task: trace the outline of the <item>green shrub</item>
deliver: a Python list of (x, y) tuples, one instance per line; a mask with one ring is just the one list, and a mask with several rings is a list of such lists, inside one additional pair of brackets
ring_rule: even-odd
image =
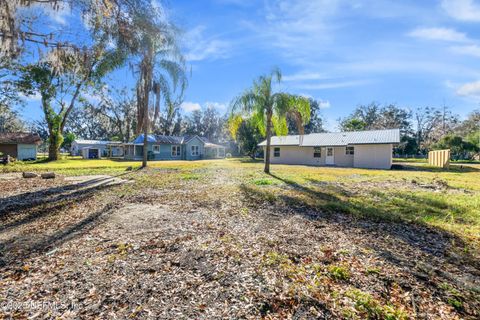
[(260, 186), (263, 185), (270, 185), (274, 184), (274, 181), (270, 179), (266, 178), (259, 178), (261, 179), (257, 179), (253, 181), (253, 184)]
[(331, 265), (328, 269), (329, 276), (333, 279), (338, 280), (347, 280), (350, 278), (350, 274), (347, 268), (343, 267), (344, 266)]

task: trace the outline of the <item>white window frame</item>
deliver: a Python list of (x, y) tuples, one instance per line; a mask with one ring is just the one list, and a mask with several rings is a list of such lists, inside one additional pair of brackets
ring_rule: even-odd
[[(321, 147), (314, 147), (314, 151), (313, 156), (315, 158), (321, 158)], [(318, 154), (318, 156), (315, 155)]]
[[(274, 147), (274, 157), (276, 157), (276, 158), (281, 156), (281, 151), (280, 147)], [(278, 153), (277, 151), (278, 149)]]
[[(153, 145), (152, 148), (154, 154), (158, 154), (160, 153), (160, 149), (161, 149), (160, 145)], [(158, 148), (158, 151), (157, 151), (154, 149)]]
[(345, 153), (347, 154), (345, 155), (354, 155), (354, 150), (355, 152), (354, 146), (347, 146), (346, 149)]
[(179, 157), (181, 154), (181, 146), (179, 145), (172, 145), (171, 148), (171, 156), (174, 157)]
[(200, 154), (199, 146), (197, 145), (192, 145), (191, 148), (191, 156), (199, 156)]

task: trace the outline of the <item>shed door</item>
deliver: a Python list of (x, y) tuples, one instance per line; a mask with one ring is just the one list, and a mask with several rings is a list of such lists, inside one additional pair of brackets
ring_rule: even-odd
[(99, 157), (99, 149), (89, 149), (88, 152), (88, 158), (91, 159), (98, 159)]
[(324, 162), (328, 165), (334, 165), (334, 148), (332, 147), (327, 147), (326, 154), (326, 162)]

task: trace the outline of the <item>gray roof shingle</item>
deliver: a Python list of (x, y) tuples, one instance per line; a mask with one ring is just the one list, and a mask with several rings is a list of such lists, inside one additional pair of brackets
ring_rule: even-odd
[[(355, 131), (351, 132), (321, 133), (316, 133), (304, 135), (301, 138), (299, 135), (283, 136), (274, 136), (271, 141), (271, 145), (278, 146), (298, 145), (299, 146), (342, 146), (360, 144), (396, 144), (400, 142), (400, 133), (399, 129), (389, 129), (387, 130)], [(261, 146), (265, 146), (267, 141), (264, 141), (258, 145)]]

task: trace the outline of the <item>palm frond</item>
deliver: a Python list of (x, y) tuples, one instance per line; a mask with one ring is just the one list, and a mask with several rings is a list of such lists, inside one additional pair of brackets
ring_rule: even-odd
[(284, 136), (288, 134), (288, 128), (286, 118), (285, 116), (274, 115), (272, 118), (272, 122), (274, 129), (275, 133), (280, 136)]

